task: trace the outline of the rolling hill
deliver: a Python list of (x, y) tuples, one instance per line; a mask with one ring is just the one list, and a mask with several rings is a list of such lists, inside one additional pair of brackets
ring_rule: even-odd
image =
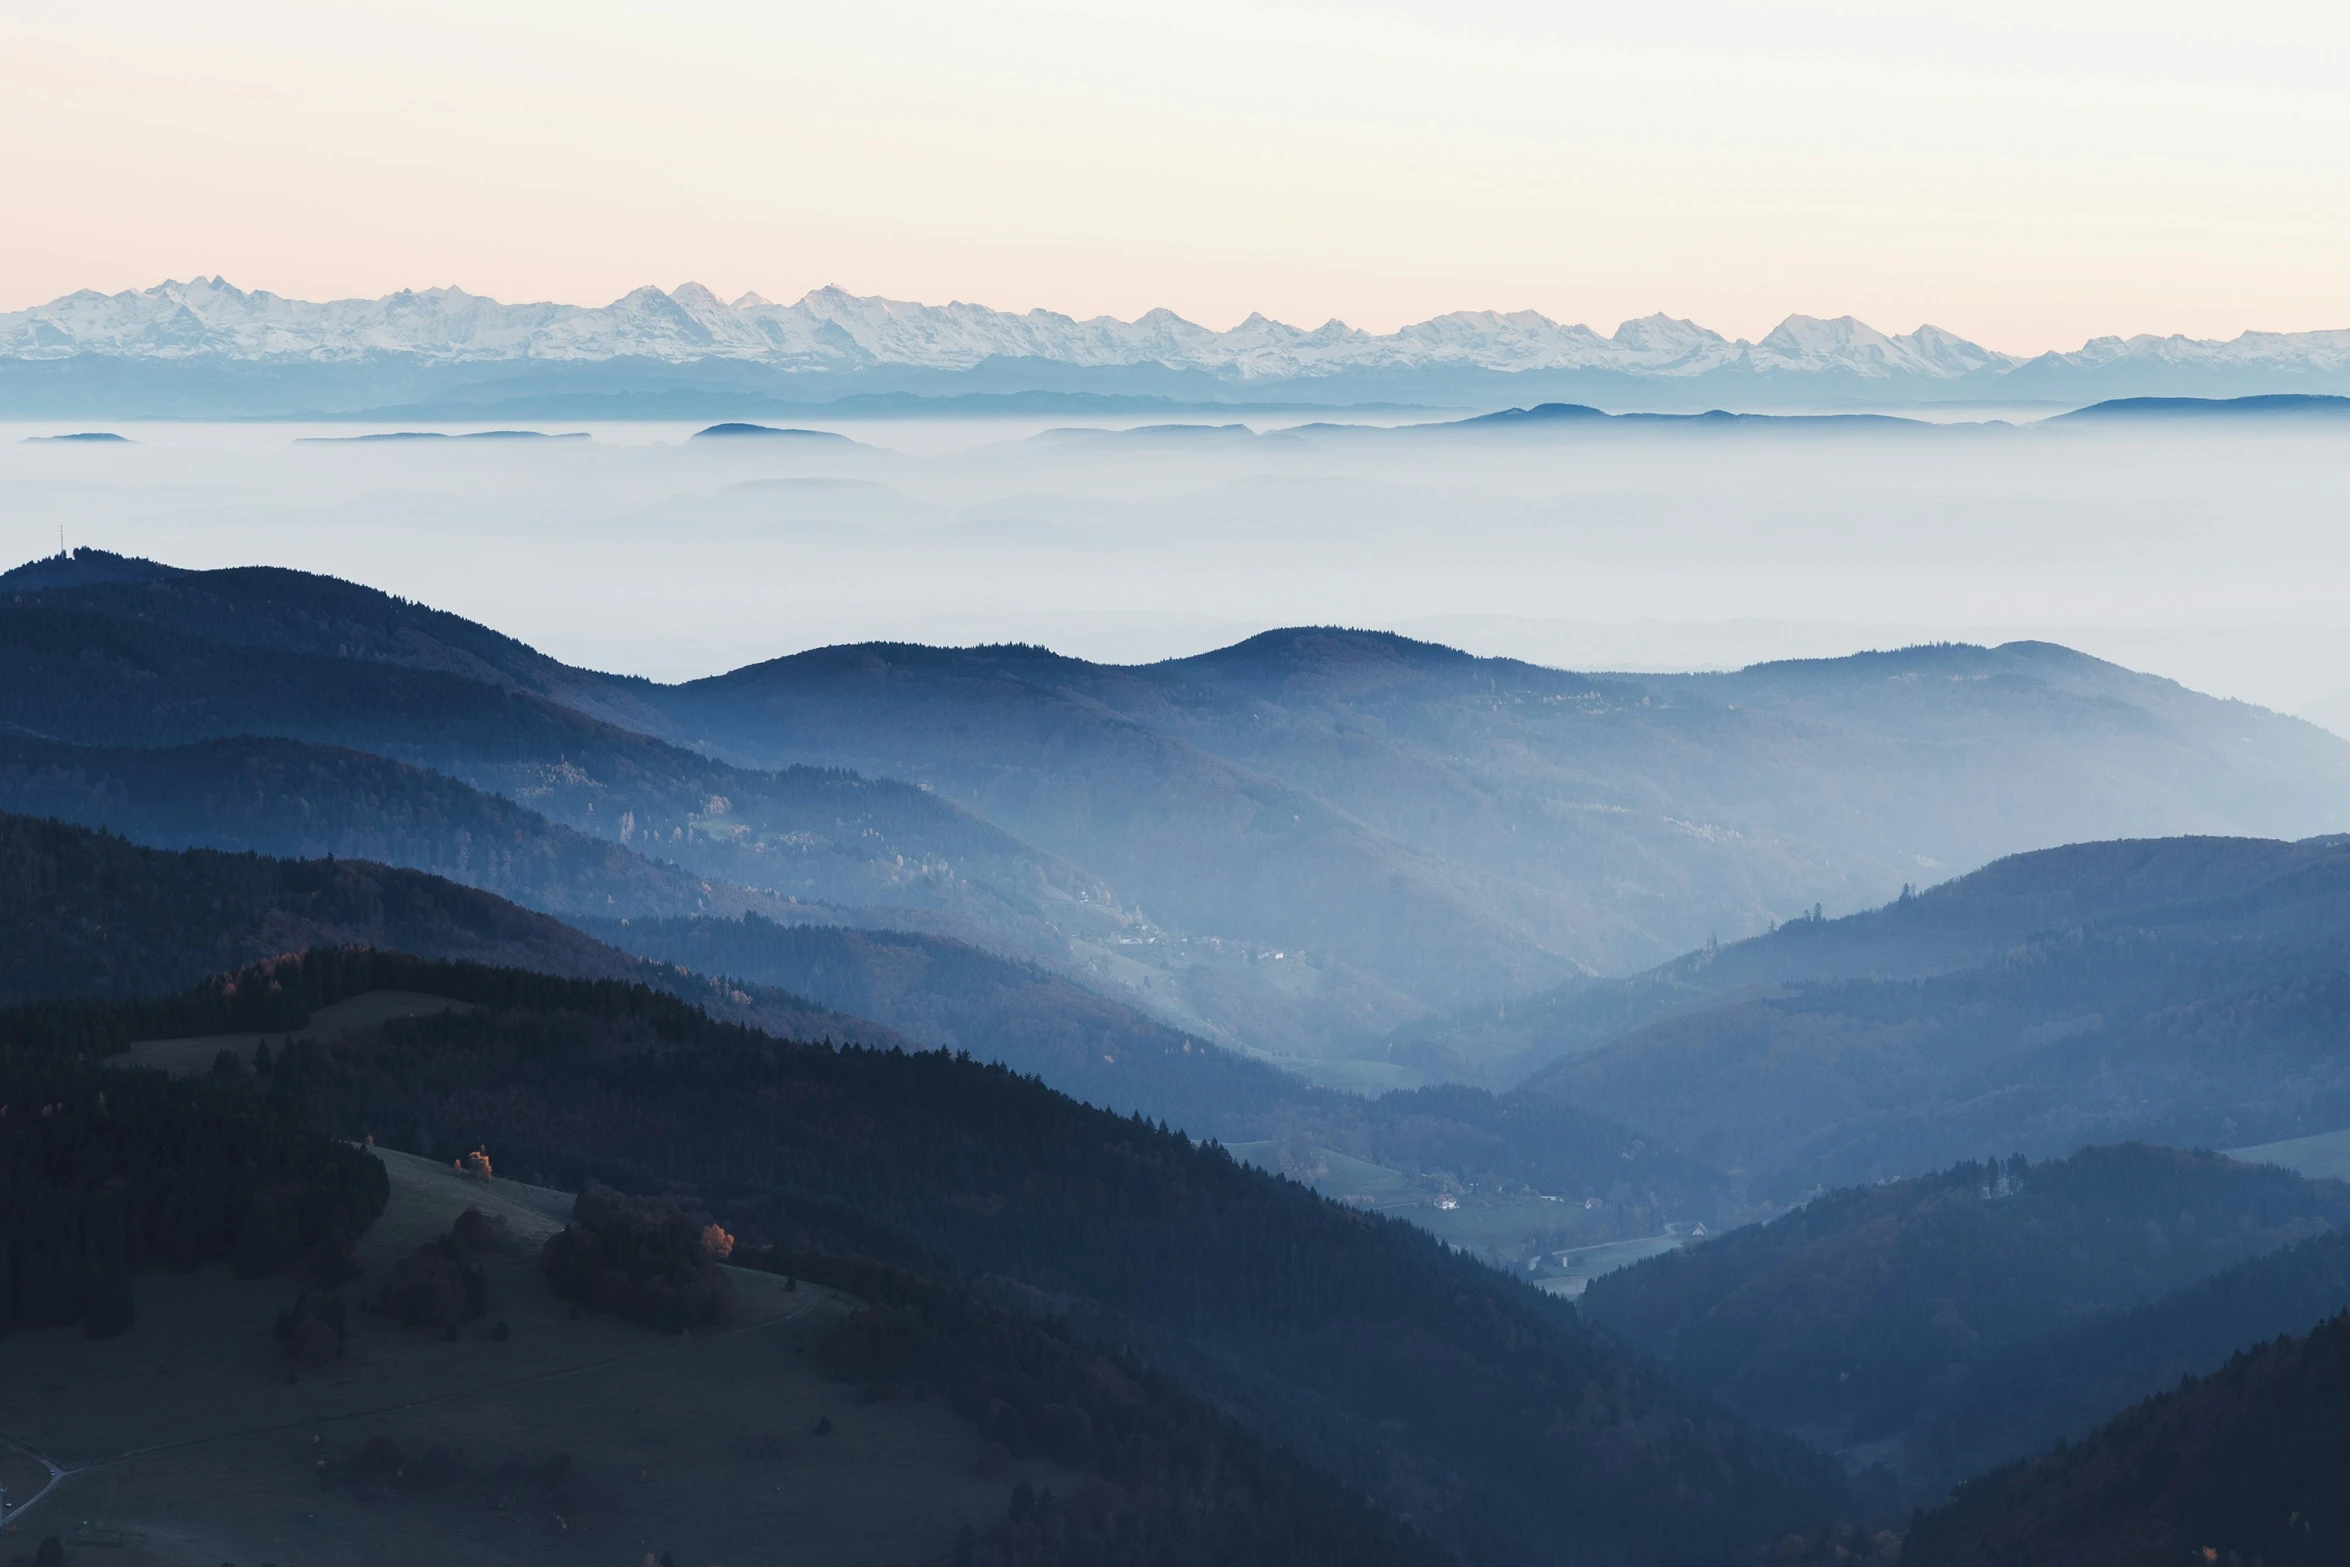
[(1405, 1086), (1435, 1071), (1506, 1083), (1514, 1046), (1457, 1030), (1446, 1050), (1386, 1052), (1380, 1037), (1430, 1015), (1489, 1005), (1597, 972), (1626, 971), (1825, 903), (1847, 908), (2022, 848), (2127, 833), (2307, 834), (2349, 824), (2350, 746), (2313, 727), (2041, 645), (1924, 648), (1708, 676), (1588, 676), (1472, 656), (1394, 636), (1312, 629), (1277, 632), (1201, 657), (1142, 667), (1099, 666), (1029, 648), (835, 647), (672, 688), (568, 669), (494, 632), (351, 585), (280, 571), (180, 572), (86, 552), (0, 577), (0, 721), (61, 742), (145, 747), (258, 733), (368, 750), (503, 794), (565, 826), (673, 861), (701, 877), (850, 912), (852, 923), (928, 929), (1045, 961), (1190, 1033), (1329, 1064), (1335, 1081)]
[(283, 954), (321, 947), (385, 948), (429, 959), (465, 959), (587, 979), (623, 980), (678, 993), (721, 1014), (805, 1037), (854, 1038), (884, 1047), (906, 1043), (896, 1032), (772, 989), (725, 986), (621, 952), (547, 916), (431, 875), (353, 860), (302, 861), (200, 850), (162, 852), (64, 823), (0, 814), (0, 1004), (153, 997)]
[[(2350, 967), (2350, 851), (2325, 843), (2247, 853), (2244, 864), (2292, 867), (2231, 894), (2225, 877), (2209, 885), (2219, 895), (2057, 926), (2015, 943), (1989, 962), (1917, 979), (1859, 979), (1779, 986), (1672, 1012), (1545, 1069), (1530, 1085), (1718, 1158), (1754, 1177), (1756, 1194), (1784, 1202), (1810, 1188), (1913, 1174), (1950, 1159), (2060, 1154), (2088, 1143), (2138, 1138), (2184, 1146), (2231, 1147), (2323, 1132), (2350, 1124), (2350, 1063), (2339, 1050)], [(2189, 865), (2209, 862), (2213, 848), (2185, 840), (2175, 847)]]
[(93, 746), (153, 748), (259, 735), (360, 750), (453, 777), (575, 830), (780, 899), (895, 911), (883, 917), (975, 927), (1004, 943), (1062, 950), (1042, 907), (1108, 909), (1092, 881), (959, 809), (909, 786), (808, 767), (770, 773), (731, 767), (524, 692), (437, 669), (184, 636), (141, 618), (62, 608), (47, 594), (0, 599), (0, 722), (35, 738)]
[(342, 747), (243, 737), (151, 748), (76, 746), (0, 732), (0, 811), (62, 820), (109, 831), (158, 848), (207, 848), (291, 858), (363, 859), (433, 873), (557, 915), (732, 913), (770, 900), (725, 883), (714, 883), (559, 824), (511, 801), (426, 769)]
[(1649, 1021), (1733, 997), (1769, 994), (1783, 987), (1839, 981), (1916, 979), (1979, 966), (2036, 935), (2104, 919), (2245, 892), (2310, 865), (2342, 859), (2350, 844), (2336, 837), (2290, 842), (2263, 839), (2199, 838), (2084, 842), (2014, 855), (1877, 908), (1837, 918), (1795, 918), (1758, 937), (1710, 945), (1633, 976), (1575, 981), (1554, 990), (1405, 1027), (1389, 1040), (1389, 1053), (1430, 1070), (1518, 1077), (1621, 1036)]
[(1915, 1521), (1900, 1559), (1914, 1567), (1982, 1567), (2025, 1559), (2048, 1567), (2121, 1567), (2160, 1561), (2255, 1562), (2290, 1567), (2338, 1562), (2350, 1548), (2350, 1517), (2344, 1513), (2342, 1477), (2350, 1468), (2350, 1317), (2336, 1315), (2301, 1337), (2275, 1339), (2237, 1354), (2225, 1366), (2145, 1402), (2080, 1443), (1971, 1481), (1946, 1505)]
[(1905, 1447), (1902, 1461), (1921, 1489), (1936, 1489), (2089, 1436), (2115, 1414), (2190, 1377), (2209, 1375), (2245, 1348), (2297, 1332), (2350, 1308), (2350, 1231), (2336, 1230), (2237, 1265), (2133, 1308), (2094, 1314), (2062, 1330), (1986, 1355)]
[(2350, 1221), (2350, 1188), (2222, 1158), (2136, 1144), (2087, 1149), (2063, 1161), (1965, 1164), (1931, 1176), (1829, 1193), (1770, 1223), (1746, 1227), (1594, 1280), (1583, 1297), (1584, 1313), (1656, 1355), (1676, 1380), (1767, 1423), (1897, 1467), (1913, 1485), (1925, 1480), (1927, 1431), (1959, 1406), (1988, 1412), (1974, 1378), (2041, 1361), (2051, 1340), (2102, 1341), (2119, 1313)]
[[(573, 1188), (593, 1178), (633, 1191), (690, 1188), (764, 1265), (821, 1279), (858, 1254), (1050, 1319), (1098, 1354), (1113, 1344), (1206, 1392), (1257, 1430), (1481, 1561), (1695, 1562), (1832, 1520), (1843, 1498), (1833, 1465), (1637, 1371), (1572, 1311), (1402, 1225), (1358, 1214), (1145, 1122), (1088, 1109), (1008, 1072), (943, 1055), (798, 1046), (759, 1036), (643, 988), (425, 963), (395, 955), (332, 954), (288, 961), (183, 999), (186, 1016), (282, 1025), (319, 1006), (382, 990), (448, 994), (471, 1007), (394, 1019), (288, 1049), (274, 1062), (271, 1087), (325, 1130), (439, 1158), (458, 1144)], [(5, 1019), (23, 1047), (107, 1034), (104, 1005)]]

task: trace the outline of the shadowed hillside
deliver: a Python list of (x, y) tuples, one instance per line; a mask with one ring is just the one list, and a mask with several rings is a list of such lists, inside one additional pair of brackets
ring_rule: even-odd
[(1657, 1355), (1677, 1381), (1774, 1425), (1842, 1449), (1871, 1449), (1901, 1469), (1939, 1416), (1968, 1401), (1974, 1376), (2090, 1317), (2147, 1302), (2246, 1260), (2350, 1221), (2350, 1188), (2208, 1155), (2126, 1145), (2086, 1150), (2062, 1162), (1966, 1164), (1933, 1176), (1830, 1193), (1771, 1223), (1744, 1228), (1595, 1280), (1582, 1299), (1586, 1314)]
[(732, 912), (759, 896), (727, 884), (710, 882), (554, 822), (522, 806), (437, 773), (359, 751), (287, 740), (236, 738), (157, 748), (73, 746), (0, 732), (0, 810), (98, 827), (158, 848), (210, 848), (296, 858), (355, 858), (431, 872), (542, 910), (563, 915)]
[(2045, 1452), (2060, 1441), (2081, 1441), (2118, 1410), (2172, 1387), (2185, 1376), (2210, 1374), (2242, 1348), (2293, 1332), (2350, 1308), (2350, 1231), (2340, 1229), (2251, 1260), (2132, 1309), (2099, 1313), (2063, 1331), (1989, 1355), (1948, 1399), (1904, 1456), (1925, 1487), (1941, 1487), (1999, 1464)]
[(1135, 1109), (1204, 1138), (1278, 1147), (1303, 1179), (1326, 1149), (1393, 1173), (1390, 1211), (1432, 1225), (1438, 1195), (1463, 1189), (1544, 1195), (1505, 1250), (1513, 1257), (1543, 1238), (1555, 1247), (1654, 1231), (1666, 1217), (1717, 1222), (1731, 1207), (1730, 1183), (1715, 1172), (1625, 1128), (1541, 1094), (1446, 1087), (1362, 1097), (1310, 1086), (1265, 1064), (1213, 1047), (1043, 971), (929, 936), (774, 924), (753, 914), (742, 919), (594, 921), (586, 927), (624, 949), (702, 972), (764, 983), (888, 1025), (927, 1045), (1004, 1063), (1082, 1101), (1121, 1111)]
[[(2185, 1146), (2234, 1147), (2350, 1126), (2350, 1061), (2339, 1050), (2350, 1002), (2350, 853), (2323, 843), (2279, 851), (2273, 863), (2298, 866), (2245, 891), (2043, 930), (1981, 965), (1920, 979), (1785, 985), (1677, 1011), (1549, 1068), (1532, 1085), (1752, 1172), (1759, 1193), (1783, 1202), (1813, 1187), (1911, 1174), (1946, 1159), (2058, 1154), (2090, 1142), (2140, 1138)], [(2180, 845), (2190, 865), (2207, 860), (2210, 846)]]
[(2335, 1316), (2300, 1338), (2279, 1339), (2241, 1352), (2220, 1369), (2147, 1401), (2079, 1444), (1996, 1472), (1962, 1487), (1950, 1503), (1915, 1522), (1901, 1558), (1912, 1567), (1980, 1567), (2027, 1560), (2041, 1567), (2132, 1567), (2152, 1561), (2262, 1563), (2270, 1567), (2320, 1567), (2350, 1556), (2350, 1517), (2342, 1481), (2350, 1469), (2350, 1318)]
[(969, 920), (1003, 942), (1061, 949), (1041, 905), (1076, 904), (1093, 884), (986, 823), (913, 787), (818, 768), (769, 773), (733, 768), (530, 695), (437, 670), (182, 637), (139, 620), (52, 607), (44, 596), (0, 600), (0, 722), (49, 740), (110, 747), (162, 747), (243, 736), (282, 737), (365, 751), (446, 774), (577, 830), (779, 898), (884, 907), (950, 924)]
[(1799, 917), (1746, 941), (1708, 946), (1629, 978), (1577, 981), (1556, 990), (1405, 1027), (1389, 1041), (1390, 1054), (1432, 1070), (1517, 1076), (1631, 1031), (1650, 1020), (1734, 996), (1823, 981), (1911, 979), (1976, 967), (2035, 935), (2129, 914), (2241, 894), (2309, 866), (2350, 858), (2350, 841), (2337, 836), (2293, 842), (2240, 838), (2193, 838), (2088, 842), (2014, 855), (1875, 909), (1830, 920)]
[(1534, 958), (1624, 968), (1824, 902), (1875, 902), (1909, 883), (2049, 842), (2151, 831), (2317, 832), (2349, 824), (2350, 745), (2299, 721), (2212, 699), (2053, 647), (1931, 648), (1715, 677), (1594, 677), (1481, 658), (1381, 634), (1293, 630), (1168, 665), (1111, 669), (1028, 649), (839, 648), (795, 656), (657, 693), (679, 736), (749, 763), (820, 762), (913, 777), (1106, 876), (1164, 920), (1303, 944), (1379, 974), (1430, 1006), (1454, 1005), (1464, 989), (1521, 990)]
[(774, 990), (721, 986), (683, 971), (644, 962), (547, 917), (438, 877), (351, 860), (303, 861), (200, 850), (166, 853), (62, 823), (0, 814), (0, 1002), (155, 996), (278, 955), (320, 947), (381, 947), (428, 958), (462, 958), (581, 978), (625, 980), (678, 992), (725, 1015), (812, 1037), (859, 1038), (884, 1047), (902, 1042), (893, 1031)]
[[(1486, 1561), (1693, 1562), (1831, 1519), (1841, 1492), (1832, 1466), (1629, 1368), (1565, 1306), (1514, 1283), (1403, 1225), (1353, 1214), (1205, 1145), (1082, 1106), (1001, 1070), (944, 1056), (790, 1046), (715, 1021), (673, 999), (638, 989), (329, 953), (275, 972), (277, 991), (246, 983), (190, 1002), (245, 1011), (318, 1006), (349, 990), (456, 988), (475, 1008), (396, 1020), (284, 1053), (272, 1081), (329, 1130), (439, 1157), (460, 1143), (576, 1186), (592, 1176), (631, 1190), (687, 1181), (747, 1246), (780, 1245), (783, 1257), (861, 1252), (953, 1282), (982, 1282), (1196, 1382), (1264, 1432)], [(101, 1019), (59, 1017), (43, 1025), (62, 1038), (102, 1033)]]

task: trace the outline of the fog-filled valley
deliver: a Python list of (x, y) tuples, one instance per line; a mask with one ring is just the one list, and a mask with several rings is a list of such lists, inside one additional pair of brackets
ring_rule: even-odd
[[(2334, 1384), (2350, 1290), (2350, 686), (2347, 421), (2125, 410), (2029, 424), (1790, 418), (1619, 419), (1557, 408), (1516, 418), (1103, 428), (910, 420), (774, 433), (605, 425), (578, 439), (424, 437), (346, 425), (122, 425), (129, 438), (0, 446), (0, 939), (1, 1385), (67, 1353), (86, 1385), (119, 1388), (115, 1347), (209, 1369), (98, 1403), (0, 1392), (9, 1491), (112, 1489), (76, 1550), (377, 1560), (750, 1560), (791, 1530), (821, 1562), (1688, 1564), (1994, 1560), (2012, 1538), (2113, 1538), (2265, 1540), (2263, 1562), (2324, 1561), (2345, 1520), (2301, 1510), (2342, 1445), (2293, 1390)], [(2158, 1506), (2102, 1467), (2154, 1449), (2201, 1455)], [(196, 1498), (238, 1473), (263, 1501), (239, 1520)], [(591, 1391), (648, 1356), (634, 1405)]]

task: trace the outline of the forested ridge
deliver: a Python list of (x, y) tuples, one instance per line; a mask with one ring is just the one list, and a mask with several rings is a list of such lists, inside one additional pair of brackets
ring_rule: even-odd
[(1007, 1064), (1085, 1102), (1122, 1111), (1139, 1110), (1202, 1134), (1237, 1139), (1250, 1135), (1237, 1121), (1287, 1100), (1320, 1098), (1289, 1073), (1176, 1030), (1125, 1004), (1099, 996), (1034, 964), (1001, 957), (952, 940), (907, 932), (783, 924), (754, 913), (741, 918), (587, 919), (580, 927), (630, 952), (708, 974), (773, 985), (852, 1014), (881, 1021), (926, 1044)]
[(199, 850), (168, 852), (139, 847), (111, 835), (57, 822), (0, 814), (0, 999), (127, 997), (179, 993), (203, 979), (280, 953), (353, 941), (374, 942), (430, 957), (453, 951), (553, 972), (617, 976), (637, 970), (635, 961), (545, 916), (428, 875), (355, 861), (306, 861)]
[[(114, 1040), (292, 1025), (285, 1021), (196, 1025), (189, 996), (218, 991), (217, 977), (276, 956), (321, 947), (381, 947), (429, 958), (457, 957), (585, 978), (616, 978), (682, 993), (726, 1016), (816, 1037), (853, 1037), (880, 1044), (902, 1043), (894, 1032), (769, 988), (726, 985), (625, 954), (547, 916), (431, 875), (350, 860), (295, 860), (201, 850), (170, 852), (143, 848), (101, 831), (0, 813), (0, 1004), (47, 1002), (58, 1027), (88, 1027), (107, 1037), (145, 1016), (145, 1031)], [(115, 1009), (99, 1003), (110, 996), (134, 1002)]]
[(235, 737), (164, 747), (79, 746), (0, 732), (0, 810), (109, 830), (155, 848), (205, 848), (297, 858), (361, 859), (437, 874), (549, 912), (570, 915), (612, 912), (676, 914), (739, 908), (748, 897), (549, 820), (523, 806), (432, 771), (352, 749), (278, 738)]
[(1717, 1172), (1621, 1125), (1543, 1095), (1450, 1085), (1364, 1097), (1315, 1088), (1268, 1064), (1213, 1047), (1039, 968), (934, 937), (895, 932), (778, 924), (754, 914), (737, 919), (582, 920), (584, 928), (628, 950), (705, 972), (772, 984), (843, 1011), (879, 1020), (931, 1044), (1003, 1062), (1083, 1101), (1122, 1111), (1136, 1109), (1198, 1135), (1232, 1143), (1277, 1140), (1328, 1148), (1412, 1175), (1439, 1175), (1494, 1188), (1525, 1188), (1574, 1199), (1623, 1195), (1681, 1217), (1714, 1221), (1731, 1207), (1730, 1183)]
[(529, 692), (446, 670), (193, 636), (136, 618), (69, 607), (71, 594), (0, 597), (0, 722), (43, 740), (98, 747), (162, 748), (246, 737), (287, 739), (359, 750), (448, 775), (594, 837), (782, 898), (932, 908), (942, 917), (974, 919), (1009, 940), (1040, 940), (1036, 898), (1099, 892), (1092, 881), (991, 824), (912, 785), (823, 767), (740, 769)]
[(2265, 1256), (2254, 1258), (2136, 1307), (2097, 1314), (2059, 1332), (2010, 1347), (1982, 1362), (1911, 1446), (1911, 1463), (1929, 1486), (1950, 1482), (2087, 1435), (2116, 1411), (2175, 1384), (2183, 1376), (2208, 1374), (2243, 1347), (2302, 1331), (2309, 1325), (2350, 1308), (2350, 1230), (2337, 1229)]
[(1790, 917), (1764, 934), (1699, 948), (1643, 972), (1619, 978), (1581, 978), (1552, 991), (1423, 1021), (1395, 1032), (1390, 1048), (1401, 1059), (1471, 1071), (1478, 1062), (1514, 1062), (1520, 1076), (1599, 1047), (1667, 1014), (1711, 1005), (1736, 994), (1851, 980), (1912, 980), (1981, 966), (2048, 932), (2244, 895), (2314, 865), (2350, 860), (2350, 841), (2339, 836), (2286, 842), (2268, 839), (2192, 836), (2076, 843), (2011, 855), (1964, 875), (1839, 918)]
[(2350, 1126), (2350, 1061), (2336, 1047), (2350, 1016), (2350, 856), (2318, 845), (2309, 862), (2249, 890), (2043, 932), (1979, 966), (1919, 979), (1803, 984), (1672, 1014), (1545, 1071), (1532, 1085), (1753, 1172), (1757, 1194), (1785, 1203), (1815, 1189), (1910, 1175), (1952, 1159), (2061, 1154), (2091, 1143), (2138, 1140), (2207, 1147), (2242, 1146)]
[[(1352, 1213), (1157, 1126), (1088, 1109), (1002, 1069), (944, 1056), (786, 1044), (715, 1020), (666, 994), (450, 966), (480, 1012), (389, 1024), (331, 1045), (296, 1044), (272, 1074), (325, 1131), (446, 1158), (485, 1142), (502, 1166), (578, 1186), (591, 1176), (636, 1191), (687, 1181), (747, 1244), (870, 1256), (1063, 1314), (1086, 1339), (1133, 1349), (1226, 1402), (1256, 1428), (1484, 1561), (1693, 1562), (1835, 1515), (1843, 1490), (1833, 1465), (1634, 1371), (1564, 1305), (1518, 1285), (1405, 1225)], [(443, 989), (427, 966), (379, 953), (282, 963), (270, 975), (284, 995), (323, 999), (360, 989)], [(198, 1008), (269, 1006), (215, 993)]]
[(2334, 1567), (2350, 1555), (2350, 1316), (2336, 1315), (2302, 1337), (2282, 1338), (2242, 1350), (2223, 1367), (2131, 1409), (2082, 1442), (1969, 1482), (1944, 1506), (1919, 1518), (1908, 1533), (1902, 1560), (1909, 1567), (1983, 1567), (2028, 1562), (2034, 1567), (2137, 1567), (2141, 1564), (2200, 1561), (2241, 1567)]
[(1929, 1177), (1829, 1193), (1768, 1224), (1749, 1226), (1593, 1281), (1583, 1300), (1587, 1314), (1655, 1352), (1677, 1380), (1781, 1427), (1819, 1432), (1839, 1446), (1899, 1437), (1923, 1447), (1933, 1421), (1971, 1394), (1971, 1377), (2090, 1318), (2147, 1302), (2258, 1255), (2350, 1222), (2350, 1187), (2207, 1154), (2131, 1145), (2087, 1149), (2064, 1161), (1967, 1163)]

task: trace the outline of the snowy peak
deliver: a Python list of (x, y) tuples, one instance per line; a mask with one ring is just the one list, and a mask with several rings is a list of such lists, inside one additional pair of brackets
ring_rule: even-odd
[(1926, 386), (1977, 376), (2088, 374), (2139, 367), (2182, 373), (2256, 372), (2287, 378), (2350, 374), (2350, 332), (2246, 333), (2228, 342), (2154, 336), (2094, 339), (2077, 352), (2019, 361), (1931, 325), (1892, 336), (1852, 317), (1790, 316), (1753, 344), (1662, 313), (1620, 323), (1610, 337), (1530, 311), (1457, 311), (1377, 334), (1331, 319), (1309, 330), (1255, 314), (1228, 330), (1210, 330), (1162, 308), (1128, 321), (1035, 310), (1014, 313), (966, 302), (931, 305), (820, 287), (785, 305), (748, 292), (729, 303), (698, 282), (641, 287), (600, 308), (550, 303), (508, 304), (447, 286), (317, 304), (200, 277), (107, 296), (86, 290), (0, 317), (0, 357), (33, 361), (92, 355), (159, 360), (493, 362), (740, 359), (792, 371), (848, 371), (894, 366), (963, 371), (993, 359), (1092, 367), (1165, 366), (1246, 384), (1374, 371), (1596, 372), (1665, 382), (1726, 373), (1794, 387), (1829, 379)]

